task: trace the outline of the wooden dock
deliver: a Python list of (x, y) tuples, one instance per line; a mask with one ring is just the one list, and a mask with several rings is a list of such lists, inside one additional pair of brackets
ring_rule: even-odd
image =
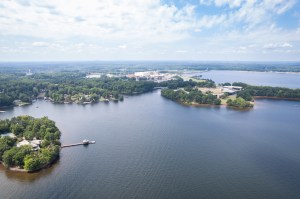
[(95, 144), (95, 142), (94, 141), (90, 141), (87, 143), (83, 143), (83, 142), (71, 144), (63, 145), (62, 144), (61, 148), (73, 147), (74, 146), (84, 145), (88, 146), (90, 144)]
[(84, 145), (83, 143), (73, 143), (75, 144), (62, 145), (61, 148), (71, 147), (75, 146)]

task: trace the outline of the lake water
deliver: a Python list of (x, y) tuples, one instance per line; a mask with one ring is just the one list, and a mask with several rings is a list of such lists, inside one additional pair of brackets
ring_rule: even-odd
[(217, 83), (221, 83), (230, 82), (230, 83), (237, 82), (242, 82), (247, 83), (252, 85), (265, 86), (276, 86), (294, 88), (300, 88), (300, 73), (286, 73), (264, 72), (259, 72), (237, 71), (229, 71), (211, 70), (213, 71), (209, 71), (200, 73), (195, 73), (189, 74), (189, 76), (198, 75), (202, 75), (202, 78), (215, 80), (214, 81)]
[(62, 144), (75, 143), (85, 139), (95, 140), (96, 144), (87, 147), (81, 146), (62, 149), (60, 160), (50, 168), (37, 173), (27, 174), (8, 171), (0, 166), (0, 198), (111, 198), (225, 198), (300, 198), (300, 121), (300, 102), (279, 100), (256, 100), (255, 108), (250, 111), (238, 111), (221, 107), (217, 108), (207, 107), (191, 107), (183, 106), (163, 98), (159, 90), (151, 93), (125, 98), (124, 102), (81, 106), (82, 105), (60, 105), (42, 101), (38, 101), (31, 106), (10, 108), (4, 113), (0, 113), (0, 119), (9, 118), (20, 115), (31, 115), (35, 117), (48, 116), (62, 130)]

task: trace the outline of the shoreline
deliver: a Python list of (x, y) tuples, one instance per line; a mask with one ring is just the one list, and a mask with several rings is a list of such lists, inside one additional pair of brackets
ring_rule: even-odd
[[(212, 107), (216, 108), (220, 107), (224, 107), (237, 110), (252, 110), (254, 108), (255, 104), (255, 100), (252, 102), (254, 106), (253, 107), (243, 108), (236, 107), (227, 105), (228, 104), (213, 105), (215, 104), (203, 104), (193, 103), (189, 103), (178, 101), (171, 100), (184, 106), (201, 107)], [(279, 100), (296, 101), (300, 101), (300, 98), (284, 98), (280, 97), (262, 96), (253, 96), (254, 99), (264, 99)], [(170, 100), (169, 98), (168, 100)]]
[(300, 72), (292, 71), (266, 71), (250, 70), (238, 70), (222, 69), (224, 70), (220, 69), (215, 69), (206, 71), (205, 70), (191, 71), (190, 73), (200, 72), (203, 73), (213, 71), (230, 71), (243, 72), (247, 72), (262, 73), (269, 73), (284, 74), (296, 74), (300, 75)]
[(279, 97), (265, 96), (253, 96), (254, 99), (268, 99), (281, 100), (296, 101), (300, 101), (300, 98), (291, 98)]
[[(237, 110), (244, 111), (252, 110), (255, 107), (242, 108), (231, 106), (224, 104), (217, 105), (211, 104), (204, 104), (192, 103), (188, 103), (177, 101), (173, 101), (175, 102), (181, 104), (181, 105), (191, 107), (189, 106), (196, 107), (204, 107), (215, 108), (219, 108), (223, 107)], [(174, 100), (170, 100), (172, 101)]]
[(16, 167), (11, 167), (7, 168), (1, 160), (0, 163), (2, 165), (3, 165), (4, 168), (10, 171), (24, 173), (33, 173), (38, 172), (44, 169), (46, 169), (50, 167), (58, 161), (60, 157), (60, 155), (59, 155), (55, 158), (49, 163), (47, 165), (43, 166), (42, 167), (35, 170), (30, 171), (25, 169), (23, 169)]

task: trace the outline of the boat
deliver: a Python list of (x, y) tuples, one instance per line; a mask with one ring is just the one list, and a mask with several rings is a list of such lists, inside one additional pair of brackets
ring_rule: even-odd
[(89, 144), (89, 140), (85, 139), (81, 142), (85, 145), (88, 145)]
[(0, 111), (0, 113), (5, 113), (7, 111)]

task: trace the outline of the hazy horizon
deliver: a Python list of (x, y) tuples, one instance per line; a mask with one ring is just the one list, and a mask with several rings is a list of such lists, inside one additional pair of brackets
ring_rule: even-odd
[(0, 61), (0, 63), (47, 63), (74, 62), (109, 62), (113, 63), (124, 62), (140, 62), (138, 63), (145, 62), (154, 62), (161, 63), (165, 62), (176, 63), (222, 63), (270, 63), (268, 64), (277, 63), (300, 63), (300, 60), (290, 61), (279, 61), (281, 60), (275, 61), (267, 60), (263, 61), (247, 60), (29, 60), (31, 61), (23, 60), (19, 60), (15, 61), (9, 60), (11, 61)]

